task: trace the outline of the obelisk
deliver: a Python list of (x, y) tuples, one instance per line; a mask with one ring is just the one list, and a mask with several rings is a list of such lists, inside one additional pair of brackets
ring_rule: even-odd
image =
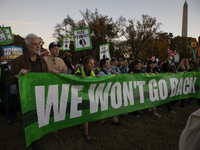
[(188, 37), (187, 36), (187, 31), (188, 17), (188, 5), (186, 0), (183, 6), (183, 12), (182, 25), (182, 36)]

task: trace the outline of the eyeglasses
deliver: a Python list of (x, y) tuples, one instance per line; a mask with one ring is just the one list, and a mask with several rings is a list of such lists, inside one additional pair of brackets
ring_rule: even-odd
[(55, 59), (53, 59), (53, 63), (55, 66), (56, 62), (55, 64)]

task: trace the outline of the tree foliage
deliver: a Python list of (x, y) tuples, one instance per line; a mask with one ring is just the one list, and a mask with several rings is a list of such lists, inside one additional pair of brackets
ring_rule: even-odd
[(62, 40), (62, 36), (73, 36), (72, 32), (72, 28), (73, 29), (77, 28), (90, 27), (92, 42), (93, 49), (91, 50), (92, 54), (97, 61), (99, 57), (99, 51), (98, 53), (99, 47), (99, 45), (105, 44), (111, 42), (117, 38), (118, 38), (123, 35), (121, 33), (120, 35), (123, 26), (125, 26), (126, 19), (123, 17), (122, 16), (120, 17), (115, 21), (113, 21), (113, 19), (107, 16), (104, 16), (98, 13), (97, 8), (94, 13), (87, 9), (86, 10), (85, 12), (79, 12), (82, 14), (83, 18), (82, 20), (75, 22), (69, 15), (64, 19), (62, 24), (57, 24), (55, 27), (55, 31), (53, 35), (57, 40), (59, 42), (63, 41)]
[(157, 21), (155, 17), (153, 19), (151, 16), (142, 14), (142, 19), (141, 21), (137, 20), (135, 23), (135, 20), (128, 20), (128, 26), (126, 26), (126, 30), (123, 32), (126, 39), (127, 39), (127, 43), (130, 47), (131, 48), (130, 51), (132, 51), (134, 56), (134, 58), (141, 58), (140, 55), (148, 48), (152, 47), (154, 40), (158, 34), (158, 30), (161, 24), (162, 23), (157, 23)]
[(180, 55), (180, 60), (184, 58), (191, 58), (193, 57), (192, 52), (191, 44), (192, 42), (196, 42), (196, 39), (191, 37), (182, 37), (178, 36), (174, 38), (171, 40), (170, 47), (169, 45), (170, 50), (176, 50), (174, 51)]

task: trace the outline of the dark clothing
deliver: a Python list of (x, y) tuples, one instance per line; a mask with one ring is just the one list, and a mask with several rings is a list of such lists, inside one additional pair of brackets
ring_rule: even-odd
[[(14, 60), (12, 64), (11, 69), (7, 78), (6, 79), (7, 84), (11, 85), (14, 84), (19, 83), (16, 81), (18, 81), (16, 77), (15, 79), (15, 75), (17, 75), (19, 73), (21, 69), (26, 69), (30, 71), (28, 72), (49, 72), (48, 69), (46, 61), (41, 57), (38, 54), (35, 62), (32, 62), (28, 55), (28, 53), (27, 53), (18, 57)], [(32, 150), (33, 149), (41, 150), (42, 149), (40, 141), (40, 139), (37, 140), (31, 143)]]
[(179, 67), (178, 69), (178, 73), (179, 72), (189, 71), (186, 69), (184, 70)]
[(122, 66), (121, 68), (120, 66), (120, 72), (123, 73), (127, 73), (127, 69), (126, 66)]
[(8, 76), (9, 72), (8, 64), (2, 64), (4, 65), (0, 65), (1, 69), (1, 75), (0, 90), (0, 99), (2, 99), (2, 103), (0, 103), (0, 109), (3, 115), (8, 117), (11, 110), (10, 94), (10, 88), (5, 82), (6, 77)]
[[(6, 83), (9, 85), (15, 84), (18, 83), (17, 78), (16, 80), (15, 75), (17, 75), (20, 71), (22, 69), (26, 69), (30, 71), (28, 72), (49, 72), (48, 69), (46, 61), (42, 58), (43, 57), (37, 56), (37, 58), (35, 64), (31, 63), (29, 57), (28, 58), (28, 53), (24, 54), (18, 57), (12, 62), (12, 66), (8, 76), (6, 79)], [(38, 65), (40, 66), (37, 66)]]
[(42, 72), (41, 62), (39, 58), (39, 55), (37, 55), (37, 58), (35, 62), (31, 61), (32, 60), (28, 57), (30, 63), (33, 69), (33, 72)]
[(159, 67), (157, 67), (158, 74), (159, 73), (163, 73), (164, 71)]
[(64, 57), (63, 59), (65, 63), (68, 68), (68, 70), (69, 74), (73, 74), (73, 76), (76, 71), (75, 67), (72, 65), (73, 64), (67, 61), (67, 57)]
[(97, 76), (100, 70), (98, 67), (95, 69), (95, 73)]
[(143, 73), (142, 70), (143, 69), (137, 70), (133, 67), (130, 67), (128, 73), (132, 72), (135, 73)]
[[(128, 73), (132, 72), (135, 73), (143, 73), (142, 70), (143, 69), (137, 70), (133, 67), (132, 66), (130, 67), (129, 65), (129, 69)], [(139, 115), (138, 111), (134, 111), (133, 114), (135, 116)]]
[[(180, 107), (185, 108), (186, 103), (186, 99), (181, 99)], [(173, 106), (180, 100), (174, 100), (176, 101), (172, 101), (169, 103)], [(178, 72), (180, 72), (189, 71), (186, 69), (184, 70), (180, 68), (178, 68)]]
[(158, 72), (155, 66), (152, 70), (151, 72), (150, 67), (147, 67), (146, 70), (147, 73), (154, 73)]

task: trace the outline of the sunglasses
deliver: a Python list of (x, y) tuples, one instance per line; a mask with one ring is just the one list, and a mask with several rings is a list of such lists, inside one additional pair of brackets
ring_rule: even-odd
[(53, 63), (55, 66), (56, 62), (55, 64), (55, 59), (53, 59)]

